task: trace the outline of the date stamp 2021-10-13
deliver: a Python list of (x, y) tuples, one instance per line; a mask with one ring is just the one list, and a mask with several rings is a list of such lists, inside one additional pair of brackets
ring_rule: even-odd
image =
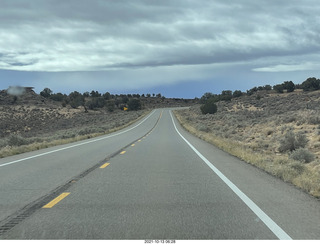
[(174, 240), (145, 240), (144, 243), (147, 244), (174, 244), (177, 242)]

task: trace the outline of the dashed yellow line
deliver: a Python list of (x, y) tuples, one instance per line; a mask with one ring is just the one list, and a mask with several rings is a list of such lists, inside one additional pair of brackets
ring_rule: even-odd
[(133, 147), (136, 145), (134, 144), (130, 145)]
[(126, 151), (122, 151), (120, 154), (122, 155), (126, 153)]
[(100, 167), (101, 169), (106, 168), (109, 164), (110, 166), (110, 163), (106, 163), (104, 164)]
[(66, 192), (64, 193), (63, 193), (51, 201), (47, 204), (42, 207), (43, 208), (52, 208), (54, 206), (70, 194), (71, 193)]

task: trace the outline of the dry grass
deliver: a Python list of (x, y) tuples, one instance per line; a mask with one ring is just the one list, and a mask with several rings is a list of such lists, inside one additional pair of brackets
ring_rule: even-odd
[[(146, 111), (134, 112), (134, 115), (129, 117), (124, 120), (123, 119), (116, 121), (112, 125), (111, 127), (97, 127), (94, 123), (89, 127), (78, 128), (66, 130), (58, 131), (52, 131), (50, 136), (44, 135), (35, 138), (27, 139), (21, 137), (21, 139), (25, 141), (24, 145), (19, 145), (18, 143), (14, 146), (4, 145), (8, 142), (6, 140), (2, 140), (3, 148), (0, 147), (0, 158), (14, 155), (37, 150), (65, 144), (79, 141), (91, 138), (108, 134), (122, 129), (134, 123), (151, 112), (148, 110)], [(72, 114), (68, 114), (69, 118), (73, 116)], [(94, 131), (101, 131), (99, 132), (92, 132)], [(37, 142), (31, 142), (35, 140)]]
[[(247, 102), (240, 99), (229, 104), (225, 103), (218, 104), (218, 113), (213, 115), (202, 115), (198, 106), (194, 106), (189, 109), (183, 110), (178, 110), (174, 112), (181, 125), (189, 132), (206, 141), (239, 158), (244, 161), (262, 169), (271, 174), (302, 189), (315, 197), (320, 197), (320, 163), (318, 157), (312, 163), (306, 164), (290, 159), (286, 153), (279, 153), (278, 149), (280, 140), (288, 130), (292, 130), (299, 132), (303, 132), (309, 140), (308, 146), (308, 150), (312, 152), (317, 156), (320, 145), (320, 138), (318, 134), (319, 125), (310, 124), (310, 117), (303, 117), (307, 113), (315, 117), (318, 115), (311, 111), (300, 110), (296, 112), (298, 115), (293, 117), (292, 111), (279, 111), (283, 114), (272, 117), (270, 109), (264, 105), (271, 101), (267, 101), (263, 104), (256, 104), (257, 109), (253, 109), (253, 106)], [(289, 97), (286, 93), (284, 97)]]

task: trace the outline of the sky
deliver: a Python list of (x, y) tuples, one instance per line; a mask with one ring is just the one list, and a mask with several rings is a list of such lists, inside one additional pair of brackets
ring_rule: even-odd
[(274, 85), (290, 80), (297, 84), (311, 77), (320, 78), (320, 2), (316, 0), (187, 0), (104, 0), (0, 0), (0, 89), (6, 89), (10, 86), (33, 86), (38, 93), (48, 86), (53, 92), (69, 93), (73, 91), (85, 92), (94, 90), (116, 94), (140, 93), (160, 93), (166, 97), (174, 97), (189, 98), (200, 97), (206, 92), (219, 93), (223, 90), (245, 90), (262, 85)]

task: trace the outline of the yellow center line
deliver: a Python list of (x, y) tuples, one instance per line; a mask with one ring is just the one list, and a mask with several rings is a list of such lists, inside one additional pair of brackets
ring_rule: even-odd
[(71, 193), (66, 192), (64, 193), (63, 193), (51, 201), (47, 204), (42, 207), (43, 208), (51, 208), (62, 200)]
[(137, 141), (140, 142), (141, 142), (141, 138), (140, 140)]
[(136, 145), (134, 144), (130, 145), (133, 147)]
[(126, 151), (122, 151), (120, 154), (122, 155), (126, 153)]
[(106, 168), (109, 164), (110, 166), (110, 163), (106, 163), (104, 164), (100, 167), (101, 169)]

